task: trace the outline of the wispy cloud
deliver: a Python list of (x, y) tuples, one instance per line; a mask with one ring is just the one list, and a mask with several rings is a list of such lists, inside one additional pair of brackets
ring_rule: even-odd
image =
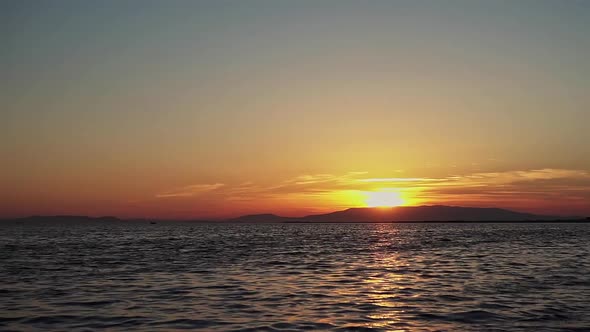
[(376, 183), (391, 182), (421, 182), (434, 181), (438, 179), (424, 178), (368, 178), (366, 179), (359, 179), (356, 181), (361, 182), (372, 182)]
[(158, 198), (185, 197), (194, 196), (198, 194), (211, 191), (216, 190), (224, 186), (224, 184), (220, 183), (216, 183), (214, 184), (195, 184), (182, 187), (160, 193), (155, 195)]
[(427, 183), (416, 195), (424, 201), (443, 203), (502, 206), (540, 212), (555, 212), (572, 213), (569, 211), (590, 211), (590, 172), (583, 170), (553, 169), (543, 169), (477, 173), (460, 176), (446, 177), (444, 181)]
[[(431, 204), (442, 203), (465, 203), (502, 206), (508, 204), (543, 202), (577, 202), (582, 205), (584, 201), (590, 201), (590, 172), (582, 170), (556, 169), (547, 168), (528, 170), (512, 170), (500, 172), (487, 172), (453, 175), (442, 177), (372, 177), (366, 172), (350, 172), (342, 174), (303, 174), (272, 184), (264, 185), (251, 181), (234, 184), (215, 183), (211, 184), (194, 184), (156, 194), (157, 198), (194, 197), (199, 200), (211, 200), (231, 202), (235, 204), (275, 204), (269, 202), (278, 202), (295, 205), (300, 204), (324, 206), (331, 204), (339, 204), (343, 206), (356, 203), (345, 201), (351, 197), (350, 193), (361, 193), (369, 191), (388, 191), (395, 190), (406, 194), (410, 204), (427, 203)], [(207, 192), (206, 196), (200, 195)]]
[(464, 177), (468, 179), (479, 180), (491, 179), (495, 182), (511, 182), (533, 180), (561, 179), (566, 178), (585, 178), (590, 176), (587, 171), (579, 170), (555, 169), (545, 168), (547, 169), (527, 170), (500, 172), (482, 173), (477, 173)]

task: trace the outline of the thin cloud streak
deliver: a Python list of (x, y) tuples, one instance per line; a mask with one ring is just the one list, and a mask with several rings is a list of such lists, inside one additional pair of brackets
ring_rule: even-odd
[(265, 210), (278, 204), (308, 208), (315, 205), (319, 209), (327, 210), (344, 207), (363, 206), (362, 193), (378, 191), (389, 191), (400, 192), (408, 205), (433, 204), (450, 204), (480, 206), (516, 207), (526, 210), (541, 210), (546, 206), (560, 204), (566, 207), (570, 204), (574, 205), (579, 209), (585, 202), (590, 202), (590, 172), (582, 170), (554, 169), (516, 170), (501, 172), (484, 172), (435, 178), (409, 177), (369, 177), (367, 172), (350, 172), (338, 175), (332, 174), (305, 174), (286, 179), (276, 184), (262, 185), (251, 181), (234, 184), (195, 184), (156, 194), (157, 198), (191, 198), (196, 202), (223, 202)]
[(424, 178), (371, 178), (367, 179), (360, 179), (357, 181), (362, 182), (419, 182), (435, 180), (436, 179)]
[(168, 191), (155, 195), (156, 198), (162, 198), (185, 197), (190, 197), (201, 193), (206, 192), (212, 191), (220, 188), (225, 185), (221, 183), (216, 183), (214, 184), (194, 184)]

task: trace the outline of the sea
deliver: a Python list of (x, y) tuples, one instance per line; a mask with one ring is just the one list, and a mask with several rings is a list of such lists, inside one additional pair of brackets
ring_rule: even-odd
[(548, 223), (421, 223), (399, 224), (371, 223), (295, 224), (229, 224), (174, 222), (119, 222), (115, 223), (50, 224), (0, 223), (0, 331), (7, 331), (302, 331), (590, 331), (590, 224)]

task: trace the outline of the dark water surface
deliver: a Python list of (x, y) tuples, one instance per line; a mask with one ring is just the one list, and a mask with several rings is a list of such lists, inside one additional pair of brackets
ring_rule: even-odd
[(0, 225), (0, 330), (133, 330), (274, 331), (307, 330), (348, 331), (590, 331), (590, 224), (251, 224), (247, 225), (122, 223), (118, 225)]

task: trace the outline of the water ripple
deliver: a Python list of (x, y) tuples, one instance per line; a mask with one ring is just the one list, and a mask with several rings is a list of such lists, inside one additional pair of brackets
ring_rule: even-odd
[(74, 227), (55, 225), (0, 225), (0, 330), (121, 330), (284, 331), (586, 331), (590, 330), (590, 245), (590, 228), (584, 224), (274, 224), (265, 225), (172, 224), (127, 223), (119, 225), (88, 224)]

